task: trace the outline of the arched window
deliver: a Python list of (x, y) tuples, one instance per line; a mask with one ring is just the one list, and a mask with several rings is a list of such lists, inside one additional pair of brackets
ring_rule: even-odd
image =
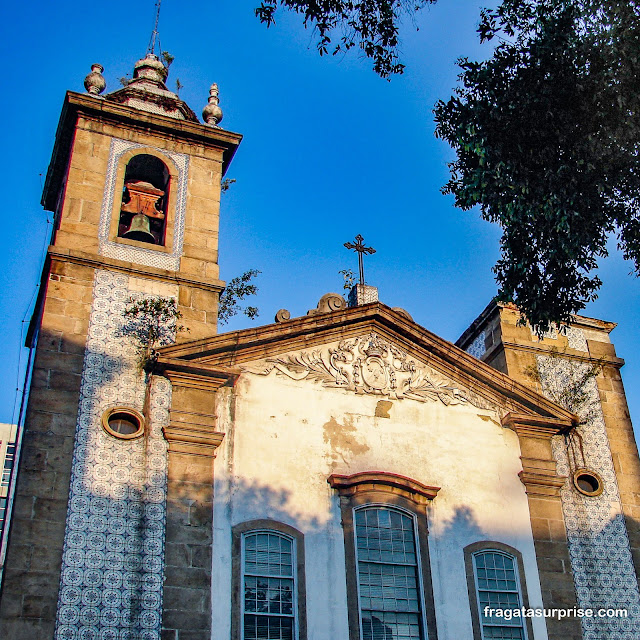
[(495, 639), (520, 640), (527, 640), (531, 638), (530, 619), (518, 615), (522, 607), (528, 608), (526, 593), (522, 579), (523, 566), (521, 556), (517, 550), (500, 543), (480, 542), (466, 548), (467, 575), (474, 632), (474, 640), (491, 640)]
[(424, 639), (423, 608), (420, 582), (418, 553), (414, 520), (412, 516), (397, 509), (384, 506), (371, 506), (355, 509), (356, 562), (357, 566), (361, 632), (363, 640), (395, 640)]
[(349, 475), (332, 474), (327, 480), (340, 497), (341, 521), (344, 533), (349, 640), (425, 640), (436, 637), (436, 621), (429, 558), (427, 515), (428, 505), (436, 496), (440, 489), (397, 474), (375, 471), (367, 471)]
[(165, 245), (167, 211), (170, 186), (170, 174), (166, 165), (157, 157), (146, 154), (133, 155), (126, 167), (124, 179), (122, 199), (117, 235), (122, 238), (161, 246)]
[(234, 527), (234, 579), (237, 585), (234, 590), (232, 638), (239, 640), (306, 640), (306, 630), (304, 596), (304, 550), (302, 534), (291, 527), (272, 521), (265, 520), (246, 523)]

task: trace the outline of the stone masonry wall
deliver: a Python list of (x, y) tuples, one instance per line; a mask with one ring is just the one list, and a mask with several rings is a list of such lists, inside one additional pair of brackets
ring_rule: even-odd
[(38, 346), (34, 364), (32, 387), (26, 421), (11, 533), (7, 553), (3, 590), (0, 602), (0, 637), (16, 640), (50, 640), (53, 636), (63, 542), (84, 350), (92, 297), (93, 269), (73, 264), (54, 262), (51, 269)]

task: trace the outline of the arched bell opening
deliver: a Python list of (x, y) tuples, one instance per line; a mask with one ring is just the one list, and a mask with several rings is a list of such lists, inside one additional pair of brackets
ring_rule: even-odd
[(161, 246), (165, 245), (167, 211), (167, 204), (169, 199), (170, 175), (168, 168), (159, 158), (146, 154), (139, 154), (132, 157), (126, 166), (118, 230), (118, 237)]

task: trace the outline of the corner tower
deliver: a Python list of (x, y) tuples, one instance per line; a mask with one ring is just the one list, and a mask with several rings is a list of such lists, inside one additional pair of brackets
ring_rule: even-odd
[[(570, 324), (553, 328), (540, 339), (513, 305), (493, 301), (457, 340), (456, 345), (515, 380), (534, 389), (578, 415), (581, 420), (574, 430), (555, 436), (539, 434), (535, 437), (536, 446), (521, 450), (522, 471), (520, 476), (527, 490), (545, 607), (565, 606), (574, 599), (580, 609), (626, 609), (627, 617), (623, 619), (598, 617), (581, 619), (582, 638), (636, 637), (640, 632), (640, 519), (640, 462), (620, 371), (625, 361), (618, 356), (609, 336), (617, 324), (581, 316), (573, 316)], [(546, 475), (550, 463), (556, 465), (562, 480), (554, 487)], [(566, 628), (560, 632), (563, 638), (573, 637)]]
[(122, 335), (127, 300), (158, 296), (175, 300), (192, 339), (211, 337), (216, 333), (218, 302), (224, 283), (219, 280), (218, 253), (220, 183), (242, 137), (217, 126), (222, 116), (214, 84), (201, 124), (192, 110), (164, 85), (168, 70), (153, 53), (137, 61), (133, 79), (125, 87), (101, 97), (105, 84), (100, 64), (85, 79), (86, 94), (66, 93), (42, 200), (44, 207), (54, 213), (54, 231), (43, 272), (40, 294), (28, 337), (35, 354), (29, 402), (25, 420), (20, 471), (14, 493), (13, 522), (8, 543), (0, 605), (0, 636), (10, 638), (159, 638), (163, 613), (167, 503), (169, 457), (163, 431), (168, 425), (171, 387), (166, 379), (144, 380), (133, 344)]

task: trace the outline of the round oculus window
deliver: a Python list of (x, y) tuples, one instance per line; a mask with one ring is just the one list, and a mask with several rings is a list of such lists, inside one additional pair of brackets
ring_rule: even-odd
[(102, 425), (107, 432), (116, 437), (123, 439), (132, 439), (138, 437), (143, 434), (144, 428), (144, 417), (137, 411), (133, 409), (122, 407), (115, 407), (105, 412), (102, 419)]
[(573, 481), (577, 490), (584, 495), (592, 497), (600, 495), (603, 490), (603, 481), (599, 474), (593, 471), (586, 469), (580, 469), (573, 473)]

